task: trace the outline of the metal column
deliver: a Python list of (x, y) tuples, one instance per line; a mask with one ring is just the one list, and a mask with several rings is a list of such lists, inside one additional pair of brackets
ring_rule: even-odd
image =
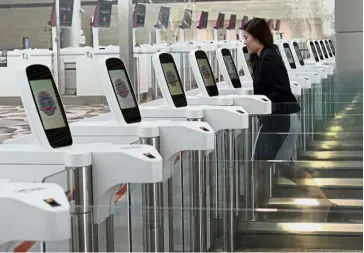
[[(206, 177), (207, 157), (203, 153), (203, 151), (191, 151), (190, 162), (190, 180), (189, 178), (190, 186), (190, 201), (191, 205), (190, 210), (190, 224), (191, 230), (190, 232), (191, 252), (207, 252), (207, 240), (208, 236), (207, 229), (207, 182)], [(188, 119), (188, 121), (200, 121), (203, 119)]]
[(67, 167), (69, 189), (73, 190), (73, 197), (71, 201), (71, 215), (72, 213), (71, 222), (72, 227), (71, 248), (72, 252), (95, 252), (94, 238), (96, 234), (94, 230), (93, 209), (92, 211), (93, 203), (92, 168), (91, 164), (90, 166), (76, 167)]
[(234, 155), (234, 130), (227, 130), (226, 137), (225, 147), (226, 157), (226, 164), (224, 173), (223, 188), (223, 250), (226, 252), (233, 252), (235, 248), (235, 236), (237, 223), (236, 220), (236, 179)]
[[(144, 252), (164, 252), (164, 213), (163, 182), (159, 183), (142, 184), (142, 199), (143, 229), (143, 248)], [(141, 144), (150, 145), (155, 147), (159, 152), (160, 148), (160, 141), (159, 137), (153, 137), (149, 138), (139, 138)], [(173, 234), (168, 236), (173, 238)], [(171, 184), (171, 181), (166, 183)], [(171, 219), (172, 215), (168, 218)]]

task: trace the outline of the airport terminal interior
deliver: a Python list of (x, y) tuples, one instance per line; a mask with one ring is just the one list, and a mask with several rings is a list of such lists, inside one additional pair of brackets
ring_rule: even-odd
[(363, 0), (0, 0), (0, 252), (363, 252)]

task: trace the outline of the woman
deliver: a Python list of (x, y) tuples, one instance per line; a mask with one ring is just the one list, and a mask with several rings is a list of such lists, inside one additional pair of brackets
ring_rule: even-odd
[[(259, 117), (260, 128), (258, 136), (255, 142), (255, 148), (253, 156), (254, 166), (254, 173), (260, 177), (257, 194), (257, 202), (258, 207), (266, 207), (269, 201), (268, 182), (269, 178), (268, 174), (272, 165), (270, 161), (275, 160), (281, 161), (275, 164), (279, 170), (280, 175), (296, 183), (302, 180), (310, 179), (315, 182), (310, 174), (296, 166), (296, 148), (298, 136), (300, 132), (300, 122), (297, 114), (301, 109), (296, 99), (291, 90), (289, 78), (287, 70), (281, 57), (273, 46), (273, 37), (269, 27), (265, 20), (258, 18), (254, 18), (246, 23), (243, 28), (246, 45), (250, 54), (253, 68), (253, 82), (254, 94), (267, 96), (272, 102), (272, 114), (267, 116)], [(311, 197), (317, 198), (323, 209), (333, 210), (336, 206), (330, 202), (321, 190), (317, 185), (307, 187)]]

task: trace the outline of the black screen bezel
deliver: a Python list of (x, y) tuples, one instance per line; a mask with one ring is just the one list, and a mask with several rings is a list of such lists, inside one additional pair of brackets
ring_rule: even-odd
[(333, 55), (335, 56), (336, 53), (334, 45), (332, 41), (333, 40), (329, 40), (329, 42)]
[[(242, 87), (241, 84), (239, 77), (239, 75), (233, 59), (231, 53), (229, 49), (223, 48), (221, 51), (223, 58), (225, 57), (223, 56), (229, 56), (231, 59), (233, 63), (233, 67), (235, 71), (238, 78), (236, 79), (231, 79), (230, 74), (229, 76), (229, 72), (228, 74), (234, 88), (240, 88)], [(227, 67), (225, 63), (225, 60), (224, 62), (226, 69)]]
[[(300, 50), (297, 42), (293, 42), (293, 46), (295, 50), (296, 55), (301, 66), (304, 66), (304, 62), (303, 57)], [(297, 49), (299, 50), (296, 50)]]
[(327, 52), (323, 41), (321, 39), (320, 44), (321, 47), (325, 58), (328, 59), (329, 57)]
[(320, 48), (320, 46), (317, 40), (316, 42), (315, 40), (314, 44), (318, 53), (318, 55), (320, 59), (320, 60), (324, 60), (324, 57), (322, 52)]
[(328, 40), (325, 40), (324, 43), (328, 52), (329, 56), (332, 57), (333, 57), (333, 55), (330, 47), (329, 44)]
[(291, 55), (292, 60), (293, 58), (293, 63), (291, 63), (288, 61), (288, 57), (286, 53), (286, 55), (287, 61), (291, 68), (291, 69), (295, 69), (297, 68), (295, 63), (294, 60), (293, 54), (290, 48), (288, 43), (283, 43), (283, 45), (284, 49), (288, 49)]
[(309, 43), (311, 48), (312, 52), (313, 55), (315, 60), (317, 61), (315, 62), (319, 62), (319, 58), (318, 53), (315, 46), (313, 42), (312, 41)]
[[(44, 131), (49, 143), (52, 148), (59, 148), (73, 145), (73, 141), (68, 122), (64, 108), (57, 88), (55, 83), (51, 72), (48, 67), (43, 65), (37, 64), (35, 65), (31, 65), (26, 68), (26, 74), (28, 79), (28, 83), (32, 94), (33, 100), (37, 109), (37, 112), (42, 125)], [(63, 119), (66, 126), (60, 128), (50, 129), (46, 130), (38, 107), (36, 101), (30, 82), (40, 80), (47, 80), (51, 80), (51, 81), (59, 108)]]
[[(112, 86), (114, 93), (115, 96), (122, 114), (126, 123), (129, 124), (140, 122), (141, 122), (141, 116), (139, 108), (133, 88), (128, 74), (126, 70), (125, 66), (122, 60), (118, 58), (110, 58), (106, 60), (106, 65), (111, 86)], [(109, 71), (111, 71), (112, 70), (116, 70), (125, 71), (125, 75), (127, 80), (129, 89), (131, 93), (132, 97), (134, 101), (135, 107), (131, 108), (122, 108), (117, 97), (116, 91), (112, 82), (112, 80)]]
[[(168, 89), (172, 98), (172, 100), (174, 104), (177, 108), (179, 107), (183, 107), (187, 106), (187, 101), (185, 93), (183, 87), (182, 83), (177, 67), (175, 63), (172, 55), (167, 53), (162, 53), (159, 55), (159, 59), (161, 64), (163, 75), (166, 81)], [(168, 84), (167, 82), (167, 78), (163, 70), (163, 64), (165, 64), (166, 63), (172, 63), (176, 72), (177, 76), (177, 78), (180, 84), (180, 88), (182, 89), (182, 94), (178, 95), (172, 95)]]
[[(198, 59), (203, 59), (207, 60), (208, 67), (213, 81), (214, 83), (214, 85), (210, 86), (206, 86), (204, 82), (204, 87), (206, 88), (207, 92), (210, 97), (217, 96), (219, 95), (218, 89), (216, 83), (212, 69), (208, 58), (205, 52), (201, 50), (197, 50), (195, 53), (196, 60), (199, 68), (200, 74), (201, 72), (201, 70), (199, 65), (198, 64)], [(202, 80), (204, 80), (203, 77)]]

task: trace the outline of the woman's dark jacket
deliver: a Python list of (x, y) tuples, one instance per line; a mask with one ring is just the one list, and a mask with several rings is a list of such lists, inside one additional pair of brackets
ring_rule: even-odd
[(272, 114), (290, 114), (300, 112), (300, 107), (290, 87), (290, 82), (287, 70), (281, 57), (277, 51), (272, 47), (265, 47), (261, 52), (254, 67), (254, 76), (253, 78), (254, 94), (267, 96), (272, 102)]

